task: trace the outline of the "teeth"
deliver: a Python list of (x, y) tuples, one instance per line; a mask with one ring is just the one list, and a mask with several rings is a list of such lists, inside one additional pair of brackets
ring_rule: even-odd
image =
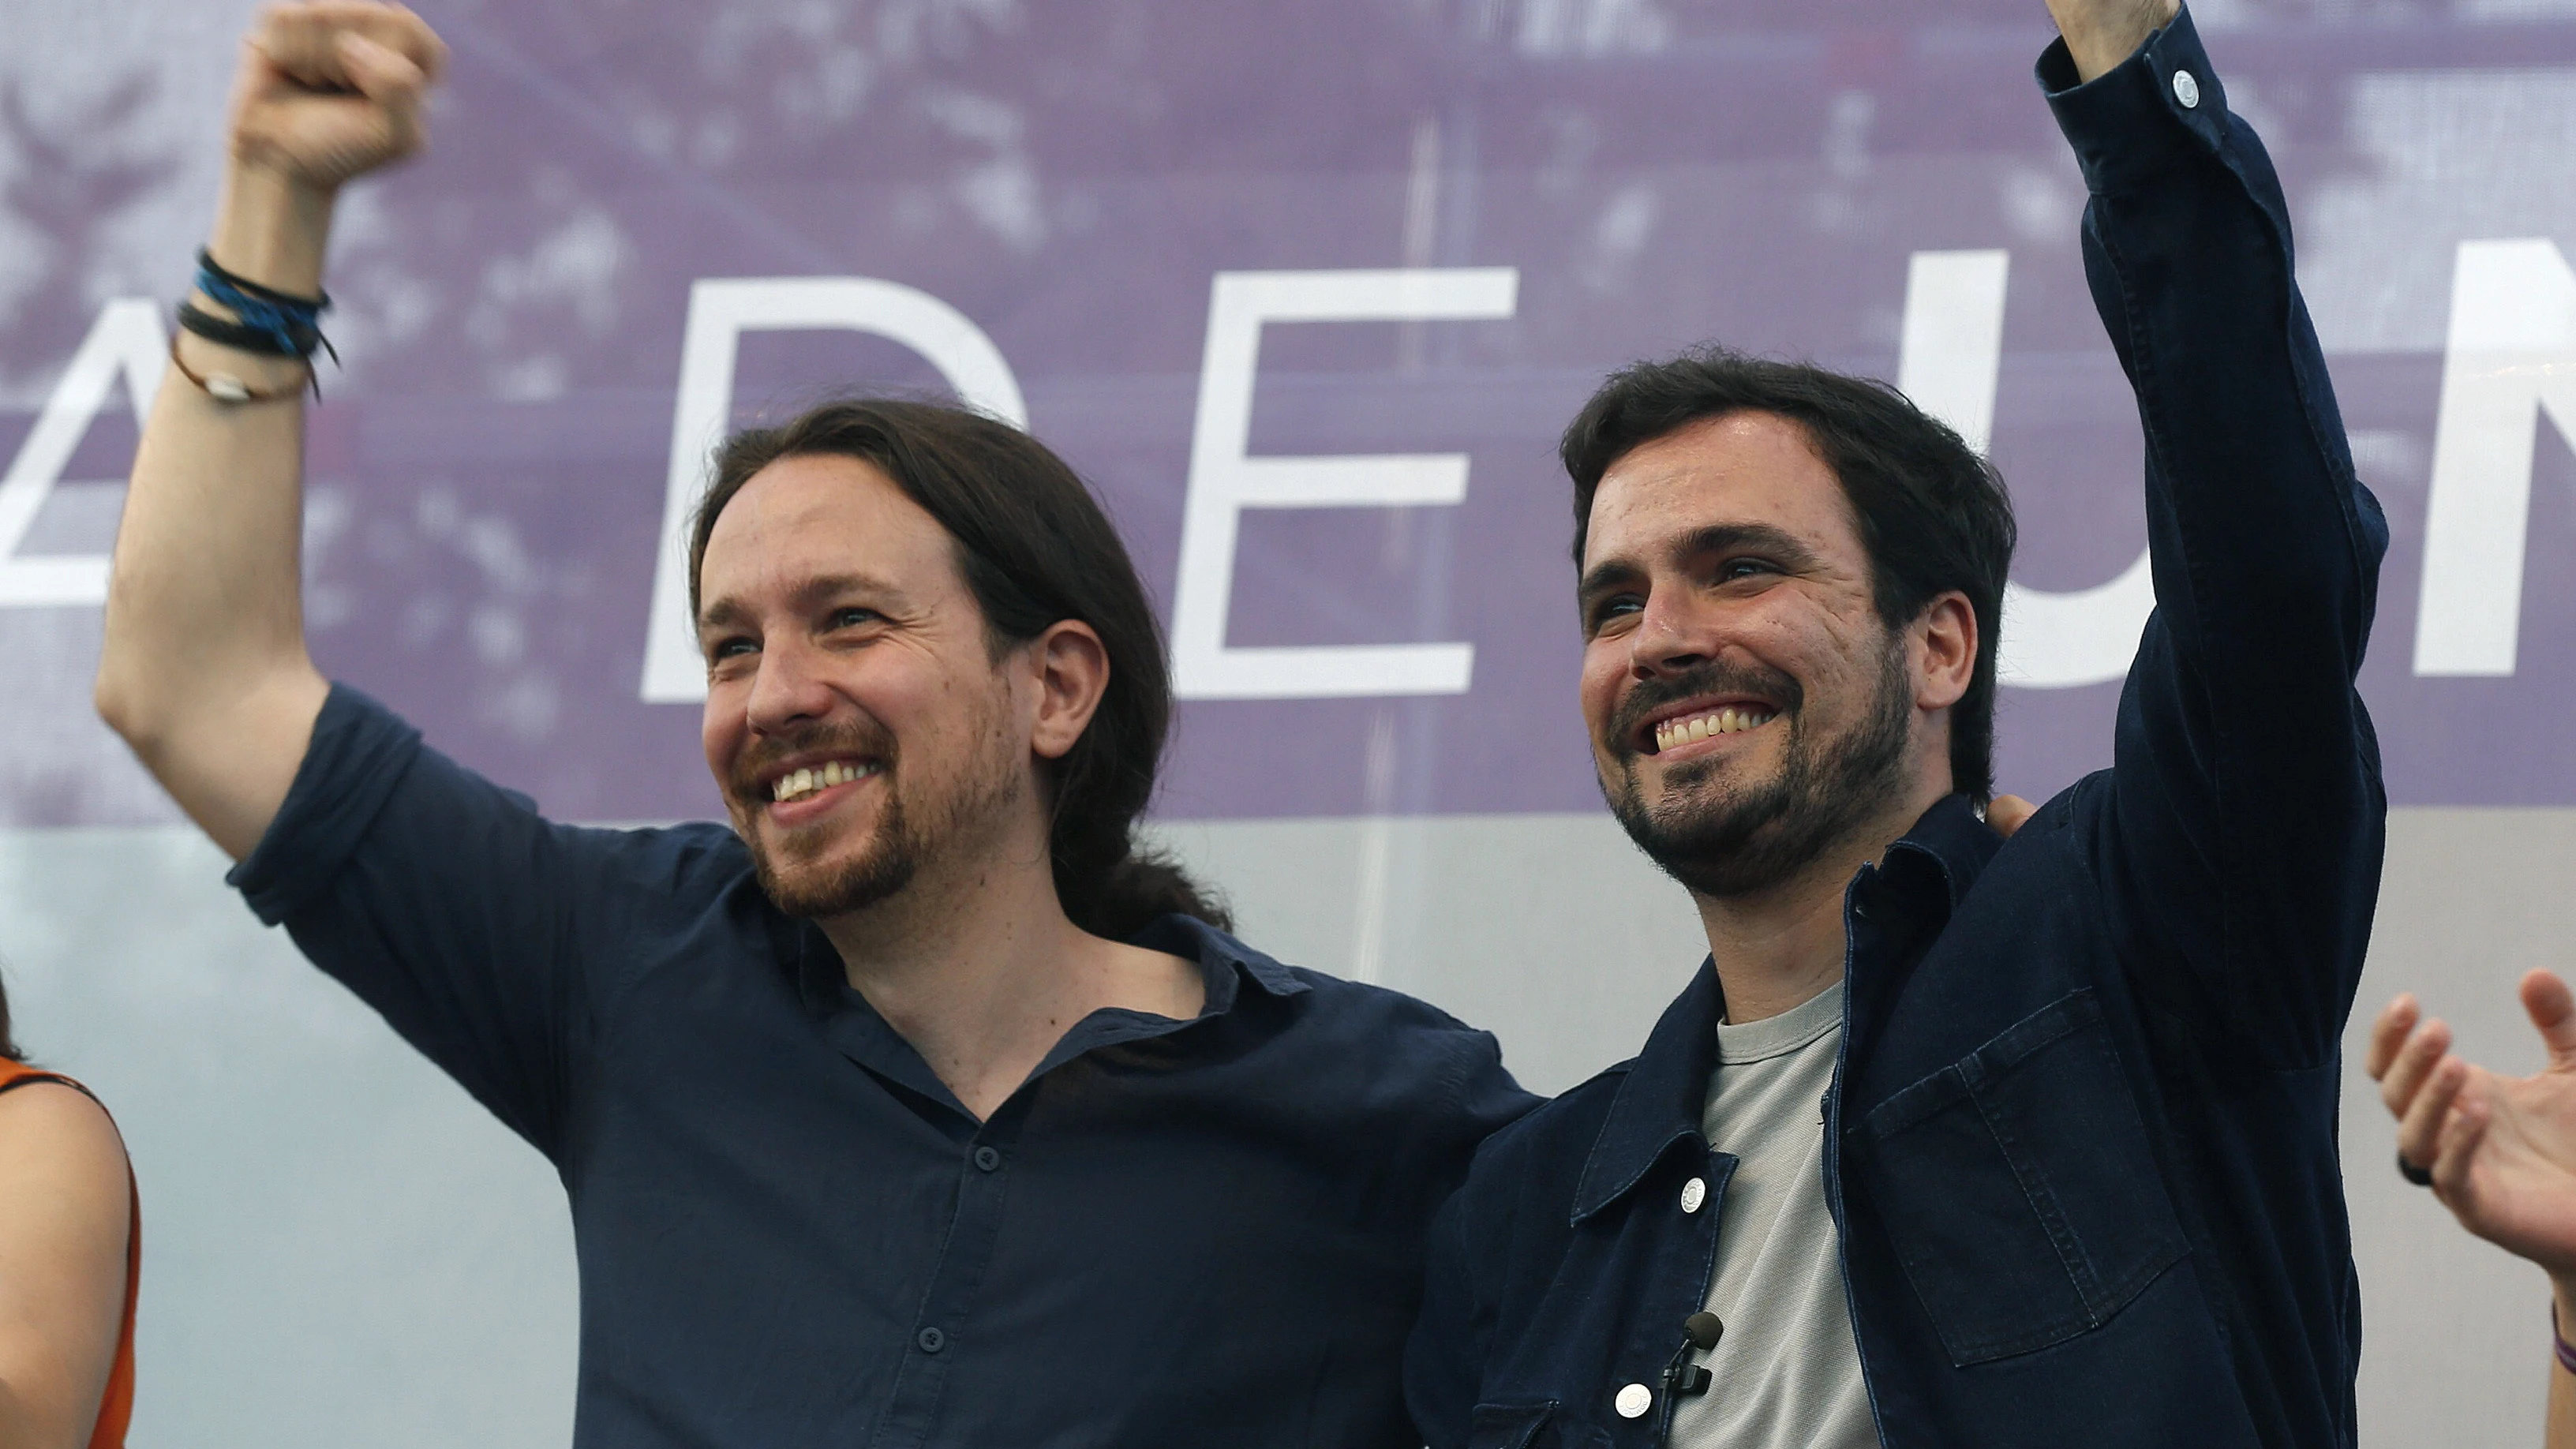
[(1758, 707), (1726, 706), (1682, 719), (1668, 720), (1658, 725), (1655, 732), (1656, 748), (1660, 750), (1722, 734), (1739, 732), (1759, 727), (1775, 717), (1774, 712)]
[(773, 801), (782, 803), (800, 798), (826, 788), (863, 779), (878, 772), (879, 767), (873, 763), (863, 765), (831, 760), (818, 767), (801, 768), (779, 778), (773, 785)]

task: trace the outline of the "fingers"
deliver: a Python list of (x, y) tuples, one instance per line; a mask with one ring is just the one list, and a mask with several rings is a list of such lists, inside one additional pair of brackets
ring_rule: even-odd
[[(2417, 1024), (2395, 1051), (2384, 1072), (2379, 1077), (2382, 1101), (2392, 1115), (2402, 1120), (2408, 1116), (2423, 1086), (2450, 1048), (2451, 1036), (2448, 1026), (2437, 1018)], [(2409, 1159), (2419, 1165), (2430, 1160), (2428, 1156)]]
[(2441, 1156), (2442, 1132), (2453, 1105), (2469, 1078), (2469, 1065), (2460, 1059), (2446, 1056), (2439, 1059), (2426, 1074), (2420, 1090), (2414, 1093), (2401, 1119), (2398, 1132), (2398, 1150), (2401, 1158), (2420, 1167), (2437, 1163)]
[(2366, 1072), (2375, 1081), (2383, 1079), (2405, 1039), (2420, 1017), (2420, 1006), (2411, 993), (2401, 993), (2390, 1002), (2375, 1021), (2365, 1057)]
[(416, 151), (421, 141), (420, 104), (429, 80), (427, 72), (409, 56), (356, 31), (344, 31), (337, 36), (337, 47), (344, 71), (353, 87), (384, 110), (386, 122), (385, 148), (395, 156)]
[(2000, 835), (2009, 838), (2036, 813), (2037, 805), (2018, 796), (2003, 794), (1992, 798), (1986, 808), (1986, 822)]
[(2473, 1207), (2471, 1164), (2492, 1120), (2492, 1105), (2487, 1092), (2491, 1081), (2481, 1081), (2474, 1072), (2464, 1072), (2464, 1084), (2438, 1133), (2437, 1142), (2430, 1159), (2408, 1158), (2417, 1162), (2429, 1161), (2435, 1195), (2456, 1212)]
[(274, 5), (262, 12), (252, 33), (252, 43), (283, 76), (308, 89), (365, 89), (362, 77), (356, 73), (342, 37), (357, 36), (400, 57), (419, 74), (421, 85), (434, 81), (445, 65), (446, 47), (420, 17), (398, 5), (363, 3), (359, 0), (322, 0), (318, 3)]
[(2576, 1069), (2576, 998), (2562, 979), (2547, 970), (2535, 969), (2521, 980), (2519, 994), (2527, 1014), (2542, 1037), (2549, 1051), (2552, 1069)]

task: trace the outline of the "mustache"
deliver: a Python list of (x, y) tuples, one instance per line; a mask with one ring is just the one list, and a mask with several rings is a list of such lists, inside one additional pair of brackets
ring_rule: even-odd
[(1791, 675), (1759, 665), (1740, 665), (1711, 661), (1681, 674), (1651, 679), (1635, 686), (1610, 720), (1608, 744), (1615, 758), (1629, 760), (1642, 753), (1633, 740), (1648, 715), (1668, 705), (1706, 694), (1748, 694), (1774, 703), (1783, 714), (1795, 715), (1803, 702), (1803, 688)]
[(871, 720), (855, 720), (810, 728), (793, 734), (766, 736), (735, 758), (725, 778), (726, 794), (737, 801), (756, 804), (766, 801), (769, 791), (762, 777), (784, 761), (798, 756), (823, 755), (856, 757), (882, 763), (890, 775), (896, 762), (896, 744), (889, 730)]

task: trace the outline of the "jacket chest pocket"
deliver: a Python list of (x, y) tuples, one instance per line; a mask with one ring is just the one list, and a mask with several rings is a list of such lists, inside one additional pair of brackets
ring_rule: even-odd
[(1472, 1412), (1466, 1449), (1609, 1449), (1607, 1437), (1560, 1418), (1558, 1400), (1478, 1404)]
[(2093, 994), (2088, 988), (2073, 992), (2017, 1023), (1957, 1063), (1901, 1090), (1862, 1118), (1860, 1158), (1887, 1233), (1954, 1366), (2043, 1349), (2107, 1322), (2188, 1249)]

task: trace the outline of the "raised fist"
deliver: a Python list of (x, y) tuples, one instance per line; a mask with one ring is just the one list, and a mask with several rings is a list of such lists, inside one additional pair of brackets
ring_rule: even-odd
[(446, 47), (420, 18), (400, 5), (348, 0), (318, 0), (314, 3), (272, 5), (260, 14), (246, 42), (232, 102), (229, 145), (236, 163), (315, 190), (331, 191), (348, 180), (414, 154), (425, 142), (421, 111), (425, 93), (444, 67)]

